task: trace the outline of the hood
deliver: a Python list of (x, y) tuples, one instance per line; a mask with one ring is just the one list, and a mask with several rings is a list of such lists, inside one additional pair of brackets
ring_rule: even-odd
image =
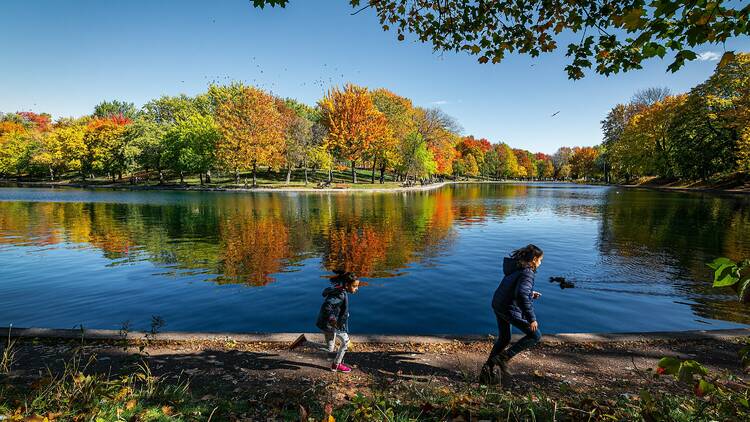
[(343, 289), (337, 286), (333, 286), (335, 287), (329, 287), (323, 290), (322, 295), (322, 296), (326, 297), (332, 294), (336, 293), (340, 293)]
[(514, 259), (509, 257), (505, 257), (503, 260), (503, 272), (505, 276), (507, 276), (513, 273), (519, 269), (520, 269), (520, 266), (517, 260)]

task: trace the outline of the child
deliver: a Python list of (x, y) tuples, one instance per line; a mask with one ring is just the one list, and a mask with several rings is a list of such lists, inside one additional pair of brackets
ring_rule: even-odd
[[(480, 373), (480, 382), (485, 384), (496, 383), (494, 372), (496, 366), (500, 367), (502, 384), (507, 386), (512, 378), (507, 366), (508, 361), (514, 356), (522, 351), (535, 345), (541, 340), (541, 334), (535, 314), (532, 300), (538, 298), (542, 294), (533, 290), (535, 273), (543, 258), (543, 251), (534, 245), (530, 244), (525, 247), (514, 251), (509, 258), (504, 258), (503, 267), (504, 277), (493, 296), (492, 305), (498, 324), (499, 334), (488, 359)], [(521, 331), (526, 335), (506, 350), (511, 338), (511, 324)]]
[(343, 357), (345, 353), (349, 342), (348, 331), (348, 293), (356, 293), (359, 287), (360, 282), (353, 273), (347, 272), (338, 275), (330, 281), (335, 285), (326, 289), (322, 292), (325, 299), (321, 307), (316, 323), (317, 327), (323, 331), (330, 354), (335, 351), (336, 338), (340, 340), (341, 344), (332, 364), (331, 370), (346, 373), (351, 372), (351, 368), (342, 363)]

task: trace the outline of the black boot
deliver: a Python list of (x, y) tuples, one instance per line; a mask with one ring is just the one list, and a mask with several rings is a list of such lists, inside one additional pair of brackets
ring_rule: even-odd
[(504, 352), (500, 353), (492, 358), (492, 365), (500, 367), (501, 378), (501, 382), (504, 387), (507, 387), (511, 385), (513, 376), (508, 367), (508, 362), (510, 358)]
[(494, 372), (494, 365), (489, 362), (484, 364), (480, 371), (479, 378), (479, 383), (485, 385), (492, 385), (497, 383), (497, 381)]

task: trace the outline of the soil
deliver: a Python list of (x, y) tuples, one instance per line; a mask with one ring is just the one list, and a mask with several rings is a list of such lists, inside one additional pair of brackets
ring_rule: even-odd
[[(341, 399), (366, 391), (373, 386), (405, 381), (452, 385), (459, 383), (474, 383), (491, 347), (489, 341), (455, 342), (439, 344), (352, 344), (344, 362), (355, 368), (351, 374), (332, 373), (328, 353), (319, 349), (321, 345), (308, 343), (292, 351), (280, 343), (240, 343), (232, 341), (176, 342), (155, 342), (143, 348), (111, 342), (85, 342), (83, 346), (85, 356), (95, 356), (87, 370), (113, 374), (130, 371), (144, 360), (152, 372), (166, 380), (189, 379), (191, 387), (197, 394), (214, 395), (249, 392), (259, 400), (266, 400), (269, 395), (283, 397), (292, 394), (305, 394), (311, 390), (335, 386), (335, 394)], [(742, 338), (589, 343), (542, 344), (515, 357), (511, 362), (510, 370), (514, 373), (513, 392), (524, 393), (541, 389), (547, 392), (575, 392), (610, 397), (626, 394), (637, 394), (642, 387), (662, 382), (666, 389), (675, 384), (671, 377), (654, 377), (653, 372), (659, 359), (667, 355), (702, 362), (712, 372), (725, 371), (747, 379), (740, 367), (737, 353), (744, 343)], [(15, 363), (8, 377), (15, 383), (29, 383), (61, 370), (74, 350), (82, 345), (80, 341), (48, 339), (18, 339)]]

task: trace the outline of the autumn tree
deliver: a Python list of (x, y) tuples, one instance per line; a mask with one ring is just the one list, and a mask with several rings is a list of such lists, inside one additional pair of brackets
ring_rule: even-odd
[(86, 152), (86, 146), (84, 142), (84, 138), (86, 127), (81, 121), (64, 121), (57, 124), (48, 132), (40, 137), (39, 147), (35, 152), (33, 159), (34, 164), (47, 168), (50, 180), (54, 180), (56, 175), (60, 175), (67, 171), (72, 171), (79, 172)]
[(257, 186), (256, 174), (258, 165), (277, 166), (283, 161), (284, 137), (284, 129), (281, 123), (281, 117), (272, 96), (256, 88), (245, 87), (238, 90), (236, 95), (227, 95), (218, 106), (216, 113), (216, 118), (222, 137), (218, 143), (216, 153), (219, 160), (228, 168), (234, 171), (236, 184), (240, 183), (240, 172), (248, 169), (252, 171), (253, 186)]
[(390, 130), (385, 132), (384, 136), (373, 143), (370, 154), (372, 158), (372, 183), (374, 183), (376, 165), (380, 163), (380, 184), (384, 183), (385, 172), (388, 167), (398, 163), (400, 158), (397, 152), (400, 146), (408, 142), (407, 138), (415, 131), (416, 127), (414, 116), (414, 110), (411, 100), (397, 95), (381, 87), (372, 92), (373, 102), (378, 110), (385, 115)]
[(329, 149), (335, 157), (351, 162), (352, 179), (353, 183), (357, 183), (356, 170), (356, 163), (366, 152), (371, 151), (372, 145), (379, 140), (387, 136), (389, 131), (386, 116), (376, 108), (367, 89), (348, 83), (343, 89), (333, 88), (328, 93), (319, 103), (322, 114), (321, 120), (326, 127), (327, 133), (326, 141)]
[(497, 153), (499, 162), (497, 172), (497, 176), (501, 178), (508, 179), (515, 178), (520, 176), (520, 167), (515, 154), (511, 148), (506, 143), (501, 143), (495, 146), (495, 149)]
[(482, 174), (482, 171), (485, 167), (485, 154), (492, 149), (489, 141), (483, 138), (477, 139), (470, 135), (462, 138), (456, 146), (457, 155), (463, 159), (464, 174), (476, 177)]
[(96, 118), (91, 120), (86, 127), (83, 140), (85, 147), (85, 152), (82, 162), (82, 175), (85, 180), (85, 174), (94, 173), (108, 173), (114, 181), (116, 176), (122, 172), (125, 164), (123, 147), (125, 146), (125, 136), (126, 126), (131, 122), (127, 119), (116, 115), (108, 118)]
[(0, 175), (6, 176), (11, 175), (20, 176), (22, 171), (28, 167), (33, 155), (35, 145), (34, 138), (34, 134), (24, 130), (18, 131), (7, 131), (0, 136)]
[(407, 181), (411, 175), (416, 179), (430, 178), (437, 170), (437, 165), (432, 154), (428, 149), (426, 143), (422, 137), (418, 132), (412, 132), (405, 138), (401, 144), (400, 151), (401, 160), (399, 164), (399, 169)]
[(134, 103), (115, 100), (111, 101), (104, 101), (96, 105), (94, 109), (93, 116), (99, 118), (123, 117), (127, 119), (132, 120), (138, 117), (139, 112)]
[(416, 107), (413, 116), (417, 130), (426, 142), (428, 148), (432, 153), (437, 165), (437, 174), (448, 175), (454, 174), (453, 164), (457, 157), (456, 145), (460, 142), (459, 134), (462, 129), (456, 120), (438, 108), (431, 108), (427, 109)]
[(535, 164), (537, 168), (537, 174), (539, 178), (544, 179), (550, 179), (554, 177), (554, 167), (552, 163), (551, 158), (549, 155), (542, 153), (536, 153), (534, 156)]
[(596, 148), (592, 147), (573, 147), (573, 153), (570, 159), (571, 170), (573, 177), (587, 180), (594, 176), (596, 167), (596, 160), (598, 156), (598, 152)]
[(520, 177), (525, 178), (533, 179), (537, 177), (537, 169), (533, 162), (531, 154), (528, 151), (519, 149), (513, 149), (513, 153), (515, 154), (519, 167), (519, 173)]
[(40, 133), (50, 130), (51, 126), (51, 115), (44, 113), (37, 113), (29, 111), (21, 111), (14, 114), (18, 117), (18, 122), (22, 123), (26, 129)]

